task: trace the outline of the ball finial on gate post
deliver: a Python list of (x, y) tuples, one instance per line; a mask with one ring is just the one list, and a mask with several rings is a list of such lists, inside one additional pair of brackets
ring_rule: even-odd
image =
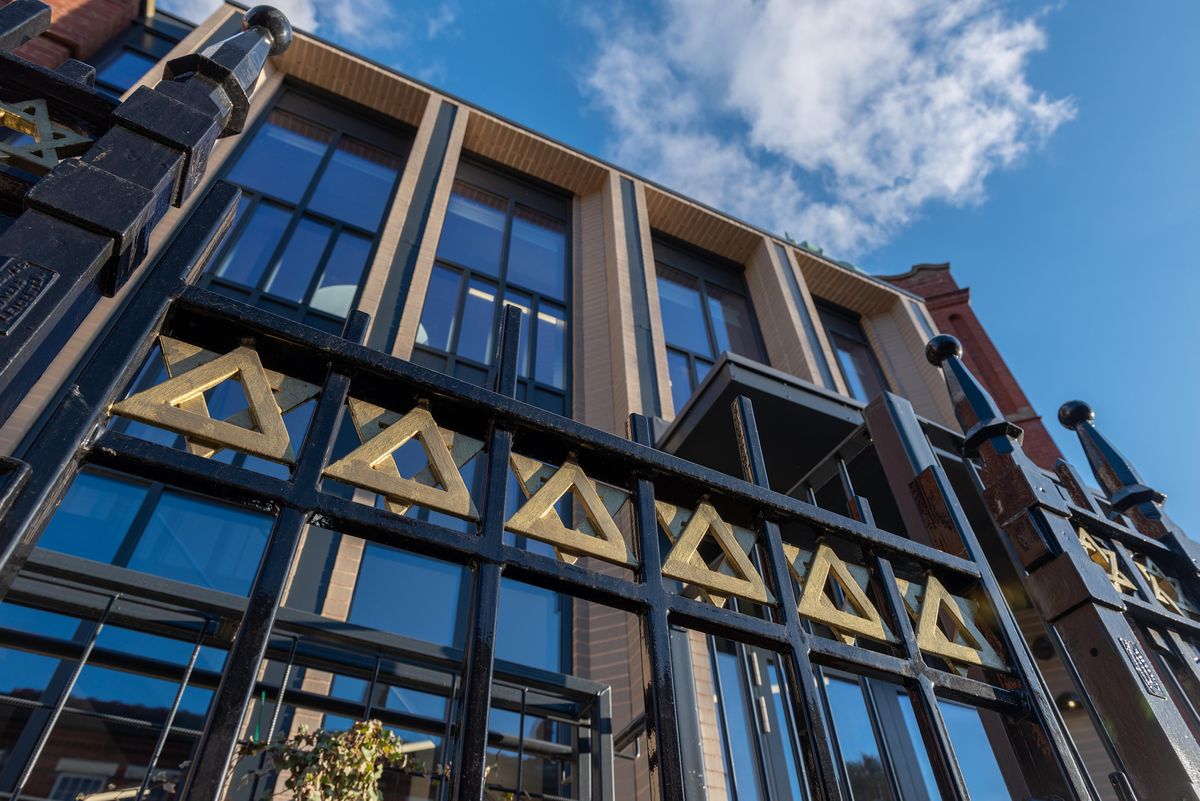
[(1076, 430), (1078, 426), (1085, 422), (1094, 422), (1095, 418), (1094, 410), (1085, 402), (1080, 400), (1073, 400), (1062, 404), (1058, 412), (1058, 420), (1063, 427), (1069, 430)]
[(289, 47), (293, 38), (293, 31), (290, 22), (282, 11), (267, 5), (259, 5), (247, 10), (243, 20), (243, 30), (248, 30), (253, 27), (261, 27), (267, 31), (271, 39), (270, 56), (281, 56)]
[(948, 334), (943, 334), (935, 337), (928, 342), (925, 351), (926, 358), (932, 364), (939, 367), (950, 357), (961, 358), (963, 354), (962, 345), (958, 339)]

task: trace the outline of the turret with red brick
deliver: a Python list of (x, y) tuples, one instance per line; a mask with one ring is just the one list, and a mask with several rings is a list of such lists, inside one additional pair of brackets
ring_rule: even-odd
[(950, 271), (949, 263), (938, 264), (918, 264), (904, 274), (882, 277), (887, 281), (925, 299), (926, 306), (941, 332), (953, 335), (962, 342), (968, 367), (983, 383), (1009, 421), (1024, 430), (1024, 451), (1040, 466), (1050, 469), (1062, 455), (1044, 425), (971, 307), (969, 289), (959, 286)]

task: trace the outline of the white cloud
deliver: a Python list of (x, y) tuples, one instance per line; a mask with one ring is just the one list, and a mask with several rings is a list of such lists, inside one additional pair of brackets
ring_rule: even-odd
[(984, 178), (1035, 148), (1074, 112), (1069, 100), (1051, 100), (1028, 85), (1027, 58), (1047, 43), (1036, 18), (1012, 19), (995, 0), (665, 0), (654, 15), (618, 16), (593, 25), (600, 50), (586, 77), (587, 87), (613, 124), (612, 158), (664, 184), (775, 231), (818, 242), (840, 254), (857, 255), (881, 244), (911, 221), (929, 201), (971, 204), (984, 198)]

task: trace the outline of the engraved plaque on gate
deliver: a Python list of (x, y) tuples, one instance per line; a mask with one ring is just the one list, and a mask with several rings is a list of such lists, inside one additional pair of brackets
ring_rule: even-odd
[(51, 269), (25, 261), (9, 259), (0, 268), (0, 335), (8, 335), (16, 327), (46, 290), (52, 285), (59, 275)]
[(1135, 670), (1148, 693), (1154, 696), (1165, 699), (1168, 697), (1165, 690), (1147, 657), (1137, 643), (1123, 637), (1117, 637), (1120, 643), (1126, 652)]

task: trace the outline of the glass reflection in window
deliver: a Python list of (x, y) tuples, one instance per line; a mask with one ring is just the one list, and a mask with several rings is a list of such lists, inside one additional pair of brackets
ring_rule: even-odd
[[(566, 411), (568, 324), (564, 302), (567, 288), (567, 230), (565, 201), (547, 196), (547, 209), (561, 202), (565, 213), (562, 219), (529, 207), (501, 194), (478, 187), (460, 177), (455, 181), (439, 240), (437, 259), (427, 288), (412, 359), (420, 364), (478, 383), (486, 379), (503, 307), (514, 306), (522, 310), (518, 363), (518, 397), (561, 414)], [(465, 163), (460, 170), (473, 180), (492, 181), (499, 187), (528, 199), (533, 190)]]

